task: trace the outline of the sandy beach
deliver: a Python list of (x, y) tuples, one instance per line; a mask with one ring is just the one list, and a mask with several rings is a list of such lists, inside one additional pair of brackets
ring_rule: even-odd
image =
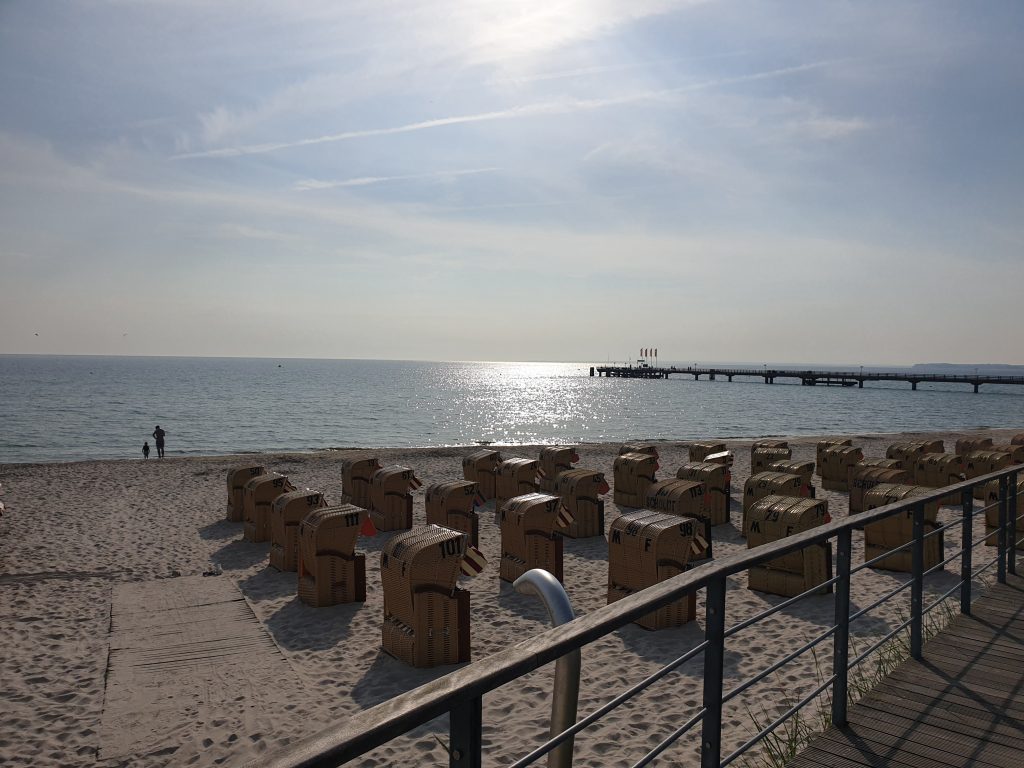
[[(424, 484), (462, 478), (461, 459), (472, 448), (336, 451), (298, 454), (0, 465), (4, 516), (0, 521), (0, 763), (14, 766), (81, 765), (238, 765), (450, 671), (454, 668), (412, 669), (380, 650), (382, 610), (378, 552), (392, 533), (360, 538), (356, 549), (367, 554), (367, 602), (316, 609), (300, 603), (295, 594), (296, 575), (267, 567), (268, 545), (243, 541), (242, 524), (225, 521), (225, 475), (229, 467), (254, 459), (288, 476), (297, 487), (323, 490), (331, 504), (341, 501), (341, 460), (354, 455), (377, 455), (382, 463), (411, 466)], [(147, 595), (193, 594), (209, 592), (212, 615), (238, 626), (238, 653), (200, 681), (187, 667), (155, 687), (142, 670), (125, 672), (119, 665), (121, 643), (133, 636), (129, 606), (146, 607)], [(700, 657), (576, 738), (576, 764), (610, 766), (629, 765), (697, 710), (701, 699)], [(651, 632), (632, 625), (583, 649), (582, 716), (702, 640), (703, 618), (681, 628)], [(491, 501), (481, 513), (481, 547), (490, 564), (478, 578), (460, 581), (472, 594), (472, 655), (476, 661), (546, 629), (546, 615), (538, 601), (517, 594), (498, 579), (499, 539)], [(528, 751), (546, 733), (553, 668), (549, 665), (484, 698), (485, 763), (504, 766)], [(729, 640), (725, 660), (728, 689), (818, 633), (833, 622), (833, 597), (811, 598)], [(813, 687), (819, 672), (810, 658), (755, 687), (725, 711), (725, 748), (732, 749), (752, 734), (751, 712), (763, 719), (784, 709), (782, 699)], [(607, 542), (600, 537), (565, 541), (565, 586), (577, 614), (590, 613), (606, 603)], [(446, 719), (368, 754), (359, 765), (447, 765), (447, 756), (435, 735), (447, 739)], [(741, 488), (749, 473), (749, 441), (726, 441), (734, 456), (732, 523), (713, 529), (716, 557), (747, 547), (739, 531)], [(868, 457), (882, 457), (888, 444), (902, 439), (941, 438), (950, 453), (957, 437), (982, 435), (1004, 444), (1018, 429), (902, 435), (849, 435)], [(749, 590), (743, 574), (730, 579), (727, 627), (784, 599)], [(901, 574), (868, 571), (853, 579), (853, 603), (861, 608), (905, 579)], [(889, 632), (909, 598), (898, 603), (881, 609), (853, 625), (857, 644)], [(618, 444), (580, 445), (578, 467), (605, 471), (610, 483)], [(691, 735), (666, 753), (657, 765), (698, 765), (698, 740)], [(686, 443), (660, 443), (660, 478), (670, 478), (687, 458)], [(847, 494), (823, 491), (814, 479), (834, 518), (847, 514)], [(950, 569), (926, 580), (927, 594), (941, 594), (957, 581)], [(791, 439), (794, 459), (813, 459), (818, 437)], [(495, 447), (506, 457), (537, 457), (538, 446)], [(422, 487), (414, 500), (414, 525), (424, 523)], [(609, 493), (606, 502), (607, 523), (620, 514)], [(863, 537), (854, 536), (854, 563), (862, 561)], [(955, 529), (945, 537), (947, 554), (959, 547)], [(830, 645), (818, 652), (828, 671)], [(703, 594), (698, 594), (698, 616), (703, 616)]]

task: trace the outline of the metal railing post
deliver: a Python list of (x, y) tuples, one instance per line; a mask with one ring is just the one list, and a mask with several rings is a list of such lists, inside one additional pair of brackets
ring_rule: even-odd
[(925, 510), (923, 504), (915, 504), (912, 509), (913, 520), (912, 563), (911, 610), (910, 624), (911, 636), (911, 657), (918, 660), (922, 659), (923, 590), (924, 552), (924, 528)]
[(961, 492), (962, 518), (962, 537), (960, 607), (961, 614), (971, 615), (972, 582), (973, 562), (972, 563), (973, 547), (973, 492), (969, 489)]
[(725, 614), (726, 594), (726, 576), (717, 576), (708, 583), (706, 605), (705, 637), (708, 644), (705, 652), (703, 699), (704, 714), (702, 728), (701, 768), (719, 768), (721, 757), (721, 735), (723, 696)]
[(847, 720), (849, 648), (850, 580), (852, 537), (852, 529), (846, 528), (839, 532), (837, 541), (835, 603), (835, 616), (836, 632), (834, 638), (833, 671), (834, 678), (832, 705), (832, 724), (838, 727), (846, 726)]
[(998, 583), (1006, 584), (1007, 538), (1007, 482), (1005, 476), (998, 479), (998, 534), (997, 538), (998, 546), (997, 569), (997, 577)]
[(1018, 534), (1018, 484), (1017, 473), (1015, 472), (1008, 476), (1008, 485), (1009, 483), (1008, 496), (1009, 538), (1008, 569), (1010, 574), (1016, 575), (1017, 571), (1016, 569)]
[(449, 742), (449, 768), (482, 768), (482, 697), (476, 697), (456, 705), (449, 712), (450, 723)]
[[(550, 736), (555, 737), (576, 724), (581, 672), (581, 652), (578, 648), (568, 652), (556, 661), (550, 727)], [(562, 585), (550, 572), (542, 569), (531, 569), (516, 579), (513, 586), (517, 593), (537, 596), (545, 606), (552, 623), (555, 627), (573, 620), (574, 614), (569, 598)], [(569, 737), (548, 754), (548, 768), (572, 768), (575, 737)]]

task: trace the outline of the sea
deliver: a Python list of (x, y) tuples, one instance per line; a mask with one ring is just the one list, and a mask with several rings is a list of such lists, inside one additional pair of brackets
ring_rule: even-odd
[[(629, 439), (670, 440), (945, 430), (984, 428), (1024, 428), (1024, 386), (987, 385), (976, 394), (969, 385), (921, 383), (915, 392), (905, 383), (867, 383), (863, 389), (800, 385), (798, 381), (716, 380), (677, 375), (661, 380), (590, 377), (590, 367), (602, 362), (423, 362), (419, 361), (0, 355), (0, 463), (48, 462), (141, 457), (142, 446), (158, 424), (166, 431), (167, 457), (255, 452), (299, 452), (340, 448), (417, 447), (615, 442)], [(825, 368), (806, 363), (799, 368)]]

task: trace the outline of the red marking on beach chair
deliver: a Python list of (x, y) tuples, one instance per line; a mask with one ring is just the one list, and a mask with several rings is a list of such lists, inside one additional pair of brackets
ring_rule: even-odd
[(481, 551), (477, 548), (473, 546), (469, 546), (460, 564), (460, 569), (463, 574), (470, 577), (474, 577), (480, 573), (487, 565), (487, 560)]

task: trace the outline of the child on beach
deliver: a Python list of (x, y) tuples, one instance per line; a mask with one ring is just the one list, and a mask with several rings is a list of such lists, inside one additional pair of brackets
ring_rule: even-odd
[(144, 457), (144, 459), (148, 459), (150, 452), (150, 448), (148, 444), (148, 441), (144, 441), (144, 444), (142, 448), (142, 452)]

